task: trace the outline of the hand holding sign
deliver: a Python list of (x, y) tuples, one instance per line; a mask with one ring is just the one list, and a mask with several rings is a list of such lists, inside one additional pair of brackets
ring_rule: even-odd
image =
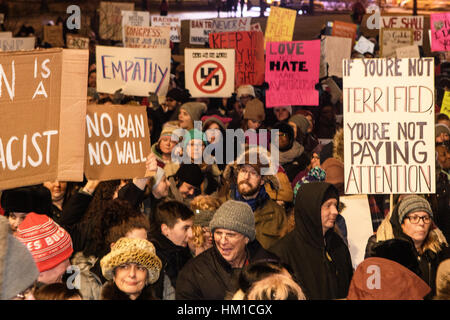
[(156, 157), (154, 153), (152, 152), (147, 156), (146, 167), (146, 171), (145, 176), (146, 178), (155, 176), (156, 172), (158, 167)]

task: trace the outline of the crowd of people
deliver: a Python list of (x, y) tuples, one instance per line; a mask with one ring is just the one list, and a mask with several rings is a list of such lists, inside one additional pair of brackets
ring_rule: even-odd
[[(163, 99), (151, 93), (148, 97), (131, 97), (121, 93), (105, 94), (96, 90), (95, 44), (91, 48), (88, 84), (88, 103), (146, 105), (152, 148), (145, 164), (152, 177), (108, 181), (86, 180), (81, 183), (65, 181), (48, 181), (40, 184), (1, 191), (0, 240), (0, 299), (85, 300), (229, 300), (404, 299), (450, 299), (450, 251), (447, 240), (450, 236), (450, 121), (447, 115), (439, 113), (444, 91), (450, 90), (449, 64), (436, 55), (436, 193), (423, 195), (406, 194), (393, 196), (368, 194), (373, 235), (367, 239), (365, 259), (354, 269), (348, 243), (340, 198), (344, 193), (344, 160), (342, 118), (342, 98), (336, 98), (325, 83), (331, 78), (342, 90), (342, 78), (322, 77), (318, 86), (320, 97), (318, 106), (283, 106), (269, 109), (265, 105), (265, 86), (241, 85), (230, 98), (192, 98), (185, 88), (184, 65), (172, 59), (170, 88)], [(212, 129), (221, 132), (224, 139), (226, 129), (240, 129), (249, 133), (243, 151), (227, 163), (217, 163), (203, 157), (204, 149), (218, 140)], [(263, 129), (278, 129), (279, 164), (272, 174), (261, 174), (262, 170), (271, 166), (271, 140)], [(173, 156), (175, 147), (181, 143), (191, 163), (178, 162)], [(180, 128), (189, 132), (182, 137), (173, 133)], [(354, 22), (361, 23), (361, 17), (353, 14)], [(352, 58), (364, 57), (359, 52), (353, 52)], [(376, 43), (373, 57), (377, 57), (377, 39), (371, 39)], [(194, 125), (201, 120), (201, 131)], [(264, 146), (258, 142), (267, 140), (269, 144)], [(233, 142), (220, 140), (225, 145)]]

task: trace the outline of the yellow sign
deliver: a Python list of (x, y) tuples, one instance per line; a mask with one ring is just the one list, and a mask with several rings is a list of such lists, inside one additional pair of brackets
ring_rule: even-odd
[(265, 43), (269, 42), (273, 42), (292, 41), (295, 23), (297, 12), (296, 10), (287, 9), (274, 6), (271, 6), (270, 14), (268, 19), (267, 26), (265, 32)]
[(443, 113), (450, 117), (450, 91), (446, 91), (443, 98), (441, 108), (440, 113)]

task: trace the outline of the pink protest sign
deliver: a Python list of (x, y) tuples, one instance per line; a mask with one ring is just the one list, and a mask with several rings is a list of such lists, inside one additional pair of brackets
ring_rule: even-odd
[(320, 40), (314, 40), (312, 41), (269, 42), (266, 45), (266, 81), (269, 85), (269, 89), (266, 92), (266, 107), (272, 107), (290, 105), (318, 105), (319, 93), (315, 90), (315, 86), (319, 79), (320, 55)]
[(450, 51), (450, 12), (441, 13), (431, 14), (430, 17), (431, 41), (431, 51)]

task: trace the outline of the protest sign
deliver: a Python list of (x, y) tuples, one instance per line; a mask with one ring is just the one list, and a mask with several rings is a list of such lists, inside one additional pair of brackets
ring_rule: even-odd
[(48, 26), (46, 26), (48, 25), (44, 26), (44, 37), (43, 41), (46, 42), (54, 47), (64, 47), (63, 32), (63, 30), (62, 25)]
[(189, 39), (190, 39), (189, 43), (192, 44), (204, 45), (209, 39), (209, 35), (212, 31), (212, 20), (190, 20), (190, 35)]
[(80, 37), (74, 36), (70, 34), (67, 34), (66, 39), (67, 48), (72, 49), (89, 49), (89, 38)]
[(29, 50), (33, 50), (35, 46), (35, 37), (17, 37), (15, 38), (0, 38), (0, 50), (3, 51), (10, 51)]
[(362, 54), (364, 54), (368, 52), (373, 54), (375, 45), (374, 43), (363, 36), (360, 36), (360, 37), (354, 47), (355, 48), (353, 49)]
[(250, 31), (251, 27), (251, 17), (244, 18), (242, 17), (240, 18), (217, 18), (212, 20), (212, 31), (210, 32), (216, 33), (220, 32), (243, 31)]
[(6, 32), (0, 32), (0, 38), (12, 38), (13, 36), (12, 32), (8, 31), (4, 31)]
[(122, 41), (122, 11), (134, 11), (134, 3), (116, 2), (100, 2), (99, 13), (100, 24), (99, 27), (99, 35), (101, 39), (106, 39), (118, 41)]
[(319, 94), (315, 87), (319, 80), (320, 48), (320, 40), (315, 40), (311, 41), (271, 42), (267, 42), (266, 51), (266, 78), (269, 88), (266, 92), (266, 106), (271, 107), (291, 105), (318, 105)]
[(264, 57), (264, 38), (262, 32), (252, 31), (242, 31), (238, 32), (209, 33), (209, 43), (211, 48), (228, 48), (236, 50), (235, 75), (235, 87), (245, 84), (258, 85), (262, 85), (264, 81), (264, 70), (265, 66)]
[(324, 41), (323, 46), (322, 44), (324, 55), (324, 62), (328, 67), (328, 76), (336, 76), (342, 78), (342, 59), (348, 59), (351, 57), (352, 41), (350, 38), (344, 38), (329, 36), (323, 36), (322, 38)]
[(270, 6), (270, 13), (267, 22), (265, 33), (265, 48), (267, 42), (288, 41), (292, 41), (297, 13), (297, 11), (289, 9), (274, 6)]
[(397, 48), (413, 45), (413, 29), (389, 28), (381, 28), (380, 31), (380, 57), (395, 57)]
[(349, 38), (353, 40), (354, 42), (356, 38), (357, 26), (356, 24), (350, 23), (345, 22), (337, 20), (333, 22), (332, 33), (331, 35), (337, 37)]
[(235, 59), (235, 49), (199, 49), (185, 48), (185, 77), (186, 89), (188, 89), (192, 97), (230, 97), (234, 91)]
[(170, 48), (157, 49), (137, 48), (122, 48), (118, 47), (96, 46), (96, 53), (97, 77), (97, 91), (99, 92), (112, 94), (120, 88), (123, 94), (135, 96), (148, 96), (151, 91), (159, 96), (164, 96), (168, 89), (170, 74)]
[(162, 16), (158, 16), (152, 15), (151, 18), (151, 25), (154, 26), (166, 27), (166, 26), (170, 27), (170, 41), (174, 42), (175, 43), (179, 43), (181, 40), (181, 21), (179, 17)]
[(434, 58), (413, 58), (407, 59), (386, 58), (382, 59), (356, 59), (343, 61), (344, 149), (345, 194), (435, 193), (436, 183), (435, 179), (434, 94)]
[(411, 45), (413, 46), (409, 46), (401, 47), (396, 49), (396, 57), (399, 58), (420, 58), (420, 56), (419, 49), (417, 45)]
[(48, 181), (83, 181), (84, 140), (84, 119), (86, 111), (88, 51), (55, 49), (41, 50), (34, 51), (0, 53), (0, 75), (1, 79), (0, 104), (2, 123), (0, 131), (0, 189), (5, 189), (36, 184)]
[(423, 45), (423, 38), (424, 20), (424, 16), (381, 16), (380, 28), (400, 28), (413, 29), (413, 34), (414, 44), (419, 46)]
[(259, 22), (258, 23), (252, 24), (251, 23), (250, 31), (256, 31), (263, 32), (263, 31)]
[(364, 259), (366, 246), (368, 238), (373, 235), (373, 230), (371, 214), (367, 195), (355, 195), (351, 196), (341, 196), (339, 199), (340, 204), (344, 207), (340, 214), (344, 219), (347, 232), (348, 247), (350, 252), (352, 263), (354, 270)]
[(446, 91), (444, 94), (444, 95), (441, 106), (440, 113), (443, 113), (450, 117), (450, 91)]
[(450, 12), (443, 13), (434, 13), (430, 15), (431, 51), (450, 51)]
[(124, 41), (125, 47), (130, 48), (170, 48), (170, 27), (149, 27), (129, 26), (125, 26), (124, 31)]
[(88, 105), (86, 117), (86, 133), (85, 156), (84, 160), (85, 168), (85, 174), (88, 179), (102, 180), (125, 179), (140, 178), (144, 177), (146, 170), (146, 158), (150, 151), (150, 141), (147, 116), (145, 106), (121, 105), (98, 105), (93, 104)]
[(136, 26), (149, 27), (150, 25), (150, 13), (145, 11), (128, 11), (124, 10), (123, 12), (122, 10), (122, 39), (124, 42), (125, 36), (125, 26), (133, 26), (138, 27)]

